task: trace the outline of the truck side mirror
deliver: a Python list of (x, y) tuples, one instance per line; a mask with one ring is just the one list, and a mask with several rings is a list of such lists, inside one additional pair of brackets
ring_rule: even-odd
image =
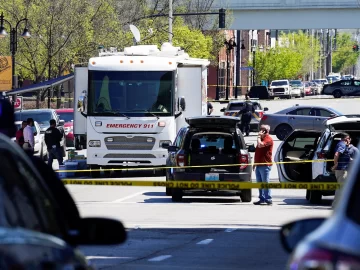
[(178, 100), (178, 110), (181, 111), (185, 111), (186, 109), (186, 104), (185, 97), (179, 97)]
[(86, 110), (86, 93), (85, 89), (80, 97), (79, 95), (79, 98), (77, 102), (77, 110), (80, 112), (85, 112)]

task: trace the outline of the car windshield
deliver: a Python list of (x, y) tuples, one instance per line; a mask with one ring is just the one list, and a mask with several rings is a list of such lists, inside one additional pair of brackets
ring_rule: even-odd
[(293, 86), (302, 86), (302, 82), (300, 81), (290, 81), (290, 85)]
[(74, 114), (71, 112), (57, 112), (57, 113), (59, 116), (60, 120), (64, 120), (65, 122), (69, 122), (73, 121), (74, 117)]
[(288, 85), (288, 82), (286, 81), (273, 81), (272, 83), (271, 81), (271, 86), (279, 86)]
[(29, 118), (33, 118), (34, 121), (38, 122), (39, 125), (42, 129), (50, 126), (49, 122), (52, 118), (52, 114), (51, 112), (43, 111), (23, 111), (21, 112), (16, 112), (15, 115), (15, 121), (25, 121)]
[(159, 115), (160, 116), (170, 116), (173, 112), (172, 100), (173, 86), (173, 71), (89, 71), (89, 115), (108, 115), (147, 116)]

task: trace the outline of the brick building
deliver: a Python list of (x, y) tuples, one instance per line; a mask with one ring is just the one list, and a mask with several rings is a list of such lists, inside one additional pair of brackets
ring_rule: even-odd
[[(250, 88), (252, 84), (252, 71), (247, 68), (253, 66), (253, 48), (261, 48), (266, 50), (271, 44), (270, 31), (266, 30), (224, 30), (224, 41), (234, 40), (236, 43), (236, 47), (232, 50), (229, 51), (229, 98), (234, 98), (236, 95), (236, 88), (238, 96), (244, 95)], [(208, 72), (208, 99), (216, 99), (216, 86), (218, 81), (219, 87), (219, 99), (225, 99), (226, 95), (227, 75), (227, 50), (225, 45), (220, 51), (218, 57), (217, 65), (215, 64), (210, 66)]]

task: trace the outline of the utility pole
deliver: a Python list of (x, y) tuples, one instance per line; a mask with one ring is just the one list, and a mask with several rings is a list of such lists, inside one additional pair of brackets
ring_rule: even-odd
[(173, 8), (172, 1), (174, 0), (169, 0), (169, 42), (172, 43), (172, 35), (173, 37), (172, 31), (173, 15)]

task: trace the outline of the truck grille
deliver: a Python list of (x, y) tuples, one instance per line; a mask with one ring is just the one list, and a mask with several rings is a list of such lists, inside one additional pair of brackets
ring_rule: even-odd
[(284, 93), (285, 91), (285, 89), (283, 88), (275, 88), (274, 90), (273, 88), (273, 93)]
[(150, 154), (107, 154), (103, 157), (106, 158), (126, 158), (124, 159), (133, 158), (133, 159), (140, 158), (157, 158), (154, 155)]
[[(152, 150), (153, 147), (156, 141), (154, 137), (140, 136), (135, 136), (131, 138), (127, 138), (126, 136), (117, 136), (113, 137), (106, 137), (105, 140), (105, 144), (108, 150)], [(110, 142), (109, 139), (113, 139)]]

